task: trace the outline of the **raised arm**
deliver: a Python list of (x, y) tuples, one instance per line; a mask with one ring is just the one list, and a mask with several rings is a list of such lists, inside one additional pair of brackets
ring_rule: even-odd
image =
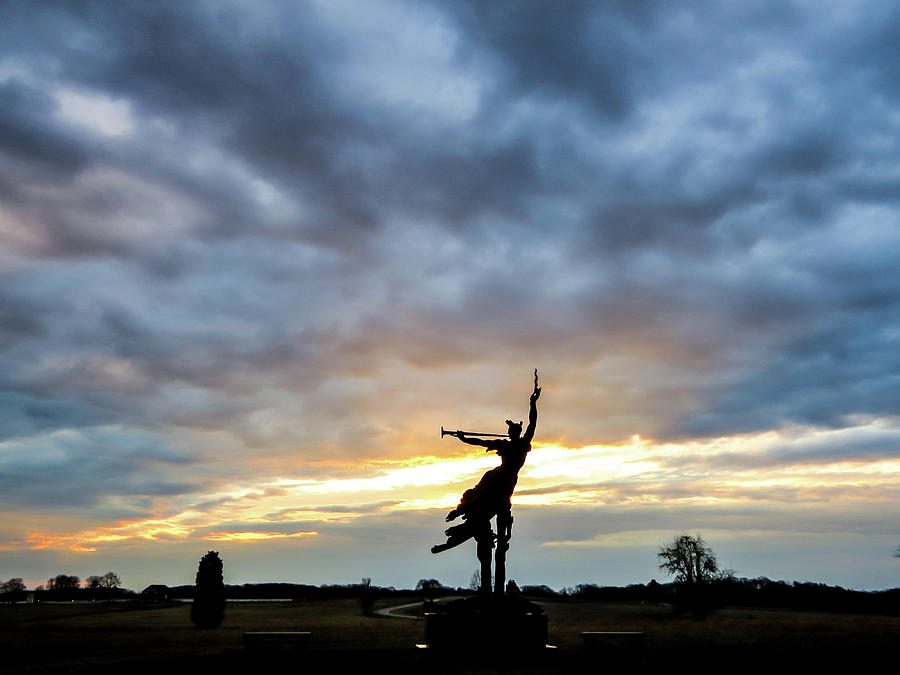
[(537, 418), (537, 413), (536, 402), (540, 396), (541, 389), (538, 385), (538, 378), (537, 369), (534, 370), (534, 388), (530, 398), (529, 423), (523, 435), (523, 440), (530, 443), (534, 435)]
[(465, 436), (463, 432), (457, 431), (455, 435), (460, 441), (468, 444), (473, 445), (489, 448), (496, 444), (496, 441), (493, 444), (489, 441), (479, 438), (470, 438)]

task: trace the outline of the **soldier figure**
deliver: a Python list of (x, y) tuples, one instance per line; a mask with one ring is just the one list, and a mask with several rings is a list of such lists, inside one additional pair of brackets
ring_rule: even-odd
[[(495, 593), (503, 594), (505, 580), (505, 559), (509, 544), (513, 519), (511, 513), (511, 497), (517, 483), (518, 474), (531, 447), (537, 420), (536, 403), (541, 393), (535, 369), (534, 388), (530, 398), (529, 423), (523, 434), (521, 422), (506, 421), (508, 428), (508, 439), (487, 440), (480, 438), (472, 438), (459, 431), (451, 433), (464, 443), (484, 447), (489, 451), (496, 451), (502, 460), (500, 465), (487, 471), (476, 486), (465, 491), (457, 507), (449, 512), (445, 520), (451, 522), (461, 515), (464, 522), (446, 529), (447, 539), (445, 543), (432, 547), (432, 553), (439, 553), (463, 543), (473, 537), (477, 544), (477, 556), (481, 564), (482, 591), (489, 592), (491, 584), (491, 553), (496, 538), (497, 544), (495, 579)], [(497, 536), (491, 529), (490, 518), (497, 516)]]

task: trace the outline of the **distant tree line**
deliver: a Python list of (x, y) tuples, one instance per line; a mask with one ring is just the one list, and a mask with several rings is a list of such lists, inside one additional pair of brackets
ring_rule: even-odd
[[(709, 591), (713, 606), (758, 607), (869, 614), (900, 615), (900, 588), (877, 591), (859, 591), (820, 583), (774, 580), (765, 577), (749, 578), (730, 577), (709, 582)], [(366, 602), (365, 611), (371, 608), (371, 598), (419, 598), (470, 594), (470, 590), (426, 583), (417, 590), (375, 586), (370, 584), (323, 585), (319, 586), (287, 583), (264, 583), (223, 586), (227, 599), (287, 599), (297, 601), (310, 601), (332, 599), (353, 599)], [(520, 590), (522, 594), (535, 599), (678, 604), (679, 583), (662, 583), (652, 580), (648, 583), (623, 586), (607, 586), (584, 584), (555, 590), (547, 585), (521, 585)], [(54, 582), (52, 591), (45, 588), (33, 592), (37, 600), (70, 600), (139, 599), (138, 593), (121, 588), (93, 589), (83, 587), (60, 589)], [(0, 601), (19, 601), (25, 598), (25, 585), (19, 577), (0, 583)], [(168, 599), (193, 599), (195, 585), (166, 587)], [(97, 595), (98, 591), (109, 595)]]
[[(713, 606), (758, 607), (868, 614), (900, 615), (900, 588), (877, 591), (859, 591), (820, 583), (774, 580), (765, 577), (749, 578), (731, 577), (710, 582), (709, 589)], [(320, 586), (286, 583), (224, 585), (226, 599), (288, 599), (296, 601), (310, 601), (332, 599), (355, 599), (376, 597), (421, 598), (428, 593), (432, 597), (454, 594), (464, 595), (473, 592), (466, 588), (436, 587), (427, 584), (419, 590), (358, 584)], [(555, 590), (546, 585), (521, 585), (520, 590), (523, 595), (536, 599), (677, 604), (679, 583), (662, 583), (652, 580), (648, 583), (614, 586), (584, 584)], [(90, 588), (58, 589), (55, 583), (53, 590), (43, 589), (33, 592), (37, 600), (139, 599), (138, 593), (121, 588), (107, 589), (108, 594), (98, 598)], [(19, 601), (24, 599), (26, 588), (19, 578), (0, 583), (0, 601)], [(165, 587), (169, 599), (193, 599), (195, 585)]]
[[(79, 576), (60, 574), (48, 579), (46, 583), (38, 586), (31, 593), (36, 601), (47, 600), (67, 601), (72, 600), (95, 600), (132, 599), (137, 597), (133, 591), (122, 589), (120, 577), (112, 571), (102, 575), (92, 575), (83, 584)], [(0, 583), (0, 602), (19, 602), (25, 599), (29, 593), (22, 578), (17, 577)]]
[[(859, 591), (819, 583), (778, 581), (762, 577), (750, 579), (731, 576), (710, 581), (708, 587), (713, 606), (761, 607), (837, 612), (900, 615), (900, 588), (880, 591)], [(681, 583), (662, 583), (652, 580), (647, 583), (616, 586), (585, 584), (555, 590), (547, 585), (522, 585), (519, 592), (534, 599), (678, 604)], [(360, 598), (362, 584), (316, 586), (285, 583), (225, 585), (225, 596), (230, 599), (287, 599), (301, 601)], [(470, 589), (448, 587), (425, 578), (419, 582), (416, 589), (396, 589), (392, 587), (366, 586), (365, 591), (383, 598), (392, 597), (427, 598), (445, 595), (464, 595), (473, 593)], [(193, 597), (194, 586), (177, 586), (170, 589), (171, 597), (189, 599)]]
[[(393, 596), (420, 597), (422, 593), (409, 589), (396, 589), (392, 587), (382, 587), (370, 583), (324, 585), (320, 586), (279, 582), (265, 583), (252, 583), (236, 585), (224, 584), (225, 598), (234, 600), (251, 599), (272, 599), (302, 601), (333, 599), (357, 599), (363, 594), (375, 594), (381, 597)], [(168, 586), (168, 596), (174, 599), (192, 600), (195, 595), (195, 585)], [(456, 593), (458, 589), (442, 587), (446, 593)]]
[[(900, 615), (900, 588), (878, 591), (857, 591), (821, 583), (774, 581), (764, 577), (738, 578), (733, 571), (720, 569), (714, 553), (699, 535), (680, 534), (658, 549), (659, 568), (674, 578), (674, 582), (662, 584), (655, 581), (622, 587), (582, 584), (557, 591), (545, 585), (524, 585), (519, 588), (511, 579), (506, 590), (534, 598), (653, 603), (667, 603), (699, 613), (724, 606), (795, 609), (868, 614)], [(171, 587), (156, 584), (144, 589), (141, 595), (121, 588), (121, 579), (113, 572), (88, 577), (84, 584), (75, 576), (60, 574), (47, 580), (46, 587), (40, 586), (32, 592), (36, 600), (86, 600), (139, 599), (144, 601), (201, 600), (211, 608), (209, 616), (200, 618), (198, 623), (218, 626), (225, 599), (284, 599), (298, 601), (351, 598), (358, 600), (364, 613), (369, 613), (378, 597), (410, 597), (432, 599), (443, 596), (471, 594), (475, 578), (469, 588), (449, 588), (436, 579), (420, 579), (413, 590), (374, 586), (367, 576), (358, 584), (316, 586), (290, 583), (271, 583), (228, 585), (223, 584), (221, 561), (215, 552), (209, 552), (201, 562), (196, 584)], [(23, 580), (17, 577), (0, 583), (0, 602), (16, 602), (25, 598), (26, 590)]]
[[(900, 588), (878, 591), (859, 591), (820, 583), (776, 581), (761, 577), (751, 579), (732, 577), (711, 581), (708, 585), (708, 595), (713, 607), (727, 606), (806, 610), (851, 613), (900, 615)], [(662, 584), (652, 580), (647, 584), (635, 584), (619, 587), (584, 584), (556, 592), (546, 586), (522, 586), (522, 593), (534, 597), (598, 601), (658, 603), (677, 604), (681, 584), (675, 582)]]

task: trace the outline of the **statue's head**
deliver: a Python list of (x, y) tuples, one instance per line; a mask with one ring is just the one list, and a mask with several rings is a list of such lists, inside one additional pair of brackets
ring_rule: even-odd
[(516, 423), (510, 420), (506, 420), (506, 424), (508, 425), (508, 434), (511, 440), (517, 440), (520, 438), (522, 431), (522, 421)]

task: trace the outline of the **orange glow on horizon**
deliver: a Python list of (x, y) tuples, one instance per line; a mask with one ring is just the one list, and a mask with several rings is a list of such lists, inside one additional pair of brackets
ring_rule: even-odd
[[(813, 463), (800, 453), (795, 463), (777, 451), (787, 442), (776, 431), (756, 435), (657, 445), (653, 440), (636, 436), (619, 445), (599, 444), (573, 448), (551, 443), (535, 443), (520, 476), (513, 504), (527, 507), (689, 504), (697, 506), (806, 500), (816, 502), (823, 500), (886, 499), (896, 490), (896, 476), (900, 474), (900, 460), (885, 459)], [(95, 552), (98, 547), (137, 541), (196, 540), (247, 542), (310, 536), (320, 533), (303, 524), (322, 523), (322, 528), (393, 513), (453, 508), (462, 491), (474, 485), (485, 471), (498, 465), (497, 456), (476, 450), (463, 455), (440, 459), (431, 454), (400, 459), (375, 459), (351, 472), (347, 464), (334, 462), (341, 470), (318, 479), (296, 479), (283, 474), (228, 484), (215, 493), (196, 495), (191, 503), (159, 501), (156, 517), (96, 527), (73, 533), (34, 531), (25, 538), (32, 549), (54, 548), (86, 553)], [(275, 522), (290, 533), (266, 531)], [(808, 438), (828, 437), (828, 432), (812, 431)], [(225, 522), (238, 529), (233, 531), (220, 529)]]

